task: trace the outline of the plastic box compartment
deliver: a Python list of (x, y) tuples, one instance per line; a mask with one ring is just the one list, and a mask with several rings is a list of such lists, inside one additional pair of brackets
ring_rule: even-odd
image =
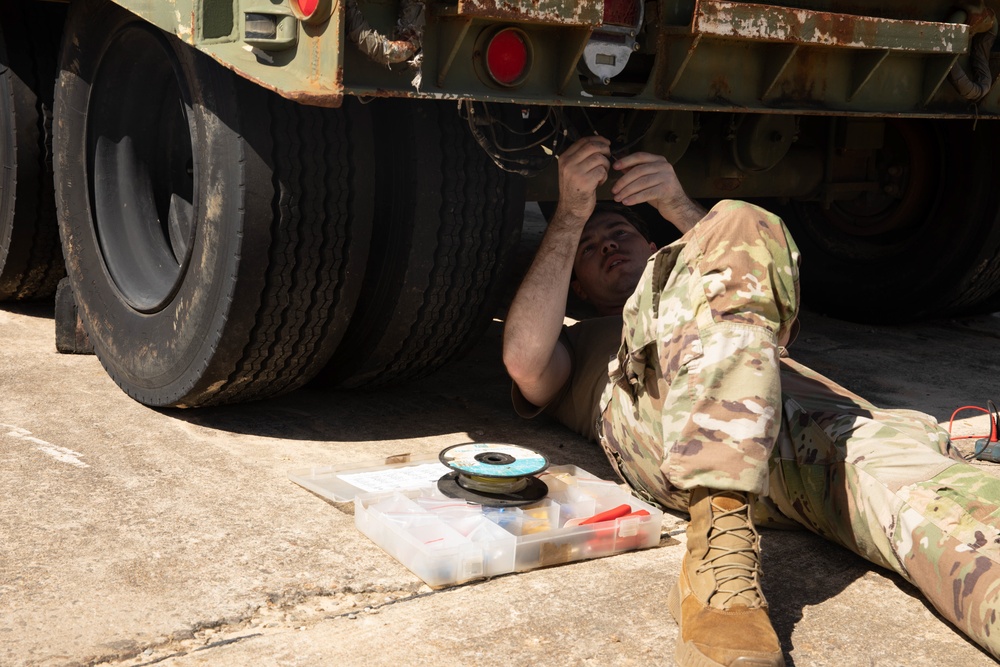
[[(353, 496), (356, 527), (430, 586), (443, 587), (482, 578), (604, 556), (659, 544), (663, 512), (631, 495), (616, 484), (598, 478), (574, 465), (553, 466), (537, 476), (548, 484), (549, 493), (540, 503), (518, 508), (491, 508), (446, 496), (439, 491), (435, 481), (449, 470), (434, 459), (392, 464), (380, 464), (349, 469), (320, 467), (291, 471), (288, 476), (297, 483), (333, 501), (346, 502)], [(575, 526), (579, 521), (626, 504), (632, 516)]]

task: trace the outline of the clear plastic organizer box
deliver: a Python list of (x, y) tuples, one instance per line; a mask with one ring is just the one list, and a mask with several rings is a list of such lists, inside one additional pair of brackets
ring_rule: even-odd
[[(446, 496), (438, 490), (436, 481), (450, 470), (433, 458), (355, 468), (317, 467), (290, 471), (289, 479), (314, 492), (338, 502), (354, 501), (355, 524), (359, 530), (432, 587), (441, 587), (493, 576), (586, 559), (602, 557), (659, 544), (663, 512), (629, 494), (613, 482), (602, 480), (574, 465), (552, 466), (538, 476), (550, 489), (546, 497), (537, 503), (519, 508), (491, 508)], [(616, 514), (619, 518), (579, 524), (602, 513)]]

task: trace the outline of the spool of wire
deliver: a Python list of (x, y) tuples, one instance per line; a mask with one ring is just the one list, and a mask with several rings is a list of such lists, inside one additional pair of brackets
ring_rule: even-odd
[(490, 507), (511, 507), (530, 504), (542, 499), (548, 492), (547, 486), (535, 476), (548, 467), (548, 461), (542, 454), (514, 445), (469, 443), (446, 448), (439, 455), (440, 462), (453, 470), (438, 480), (438, 489), (447, 496), (469, 500)]

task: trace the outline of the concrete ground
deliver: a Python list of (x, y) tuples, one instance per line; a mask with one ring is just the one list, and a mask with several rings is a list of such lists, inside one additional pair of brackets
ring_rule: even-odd
[[(587, 665), (670, 664), (677, 633), (664, 601), (681, 563), (684, 517), (666, 515), (660, 547), (433, 591), (355, 529), (349, 507), (334, 506), (287, 480), (288, 470), (314, 464), (339, 465), (405, 453), (434, 456), (445, 446), (470, 440), (515, 443), (544, 452), (554, 464), (573, 463), (610, 480), (612, 473), (597, 447), (549, 422), (522, 422), (513, 413), (499, 355), (500, 324), (496, 322), (477, 351), (448, 370), (405, 387), (370, 392), (330, 393), (308, 390), (257, 404), (192, 411), (156, 411), (130, 400), (106, 375), (95, 357), (56, 354), (50, 305), (0, 308), (0, 485), (7, 490), (0, 501), (0, 665), (213, 665)], [(907, 583), (805, 532), (769, 532), (764, 533), (765, 588), (789, 666), (982, 666), (996, 663), (937, 616)], [(807, 313), (793, 355), (881, 405), (921, 409), (946, 422), (954, 407), (1000, 400), (1000, 316), (894, 328), (859, 326)], [(985, 426), (985, 418), (963, 420), (956, 429), (967, 434)], [(1000, 465), (981, 465), (1000, 477)]]

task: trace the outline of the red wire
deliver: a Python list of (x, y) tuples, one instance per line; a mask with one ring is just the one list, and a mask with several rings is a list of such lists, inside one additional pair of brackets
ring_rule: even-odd
[(1000, 410), (992, 400), (987, 400), (987, 407), (990, 411), (992, 419), (992, 425), (991, 429), (990, 442), (998, 442), (998, 431), (1000, 431)]
[[(963, 439), (980, 439), (984, 437), (988, 437), (990, 442), (997, 442), (998, 430), (998, 421), (1000, 417), (996, 408), (992, 401), (988, 401), (988, 405), (993, 409), (988, 409), (977, 406), (964, 406), (957, 409), (953, 412), (949, 421), (949, 426), (948, 431), (950, 439), (954, 440)], [(990, 422), (991, 424), (989, 436), (978, 435), (960, 436), (952, 436), (951, 433), (954, 420), (956, 415), (963, 410), (974, 410), (983, 412), (990, 416)]]

